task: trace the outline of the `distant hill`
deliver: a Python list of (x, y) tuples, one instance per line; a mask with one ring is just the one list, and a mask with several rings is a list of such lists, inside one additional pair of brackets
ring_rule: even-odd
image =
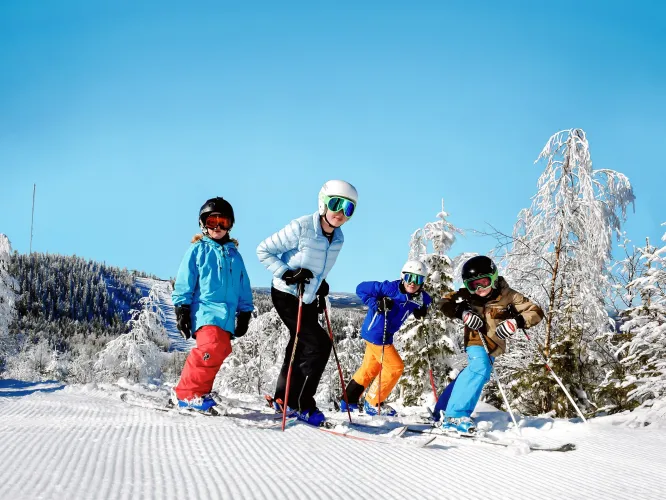
[[(349, 293), (331, 292), (329, 298), (332, 307), (339, 308), (347, 308), (363, 310), (365, 307), (357, 295)], [(256, 287), (252, 290), (258, 294), (270, 296), (270, 288), (264, 287)]]
[[(161, 306), (167, 318), (167, 330), (175, 343), (180, 342), (173, 315), (170, 297), (170, 280), (162, 280), (154, 276), (149, 277), (143, 272), (121, 269), (75, 256), (65, 256), (54, 254), (34, 253), (28, 255), (14, 253), (11, 259), (10, 272), (18, 282), (17, 319), (12, 331), (36, 338), (47, 337), (53, 345), (66, 350), (68, 341), (73, 335), (104, 337), (114, 337), (126, 331), (131, 309), (140, 308), (139, 299), (147, 295), (151, 286), (158, 284), (164, 296)], [(363, 310), (364, 306), (356, 295), (348, 293), (331, 293), (329, 297), (333, 308)], [(256, 304), (261, 313), (273, 306), (270, 300), (270, 287), (253, 288)], [(178, 351), (181, 346), (174, 346)]]

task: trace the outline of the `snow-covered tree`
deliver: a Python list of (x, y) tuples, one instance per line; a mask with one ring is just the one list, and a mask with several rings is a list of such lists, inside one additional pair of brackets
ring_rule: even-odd
[[(16, 318), (16, 309), (15, 309), (17, 285), (16, 281), (9, 273), (9, 267), (12, 250), (10, 241), (6, 235), (0, 233), (0, 349), (2, 348), (3, 337), (8, 335), (10, 326)], [(0, 350), (0, 357), (3, 352)]]
[[(666, 397), (666, 245), (660, 248), (650, 246), (649, 241), (645, 248), (641, 249), (641, 259), (644, 264), (644, 272), (632, 281), (631, 285), (641, 297), (642, 305), (628, 309), (625, 313), (626, 320), (621, 327), (622, 332), (629, 338), (617, 349), (622, 365), (628, 370), (622, 385), (629, 388), (628, 399), (638, 404), (654, 399)], [(666, 233), (661, 239), (666, 242)]]
[[(589, 390), (592, 384), (594, 365), (602, 354), (594, 342), (612, 328), (606, 306), (606, 299), (609, 287), (609, 269), (613, 233), (620, 235), (627, 208), (634, 200), (633, 190), (626, 175), (607, 169), (593, 170), (588, 141), (582, 129), (560, 131), (551, 137), (537, 159), (546, 161), (546, 167), (538, 182), (538, 190), (529, 208), (520, 212), (510, 240), (510, 250), (506, 256), (506, 275), (509, 282), (544, 308), (546, 317), (533, 334), (543, 345), (546, 355), (551, 357), (551, 365), (580, 400), (587, 403)], [(534, 345), (513, 341), (513, 362), (522, 362), (521, 382), (514, 386), (529, 410), (543, 412), (556, 409), (560, 415), (574, 414), (567, 400), (556, 390), (539, 363), (530, 366)]]
[(159, 306), (159, 291), (158, 287), (153, 287), (150, 291), (148, 296), (141, 299), (142, 309), (134, 312), (134, 318), (129, 321), (130, 331), (109, 342), (99, 356), (95, 366), (101, 380), (115, 381), (121, 376), (133, 381), (145, 381), (159, 377), (161, 361), (161, 351), (157, 344), (168, 345), (163, 314)]
[[(331, 322), (331, 326), (336, 344), (336, 349), (342, 372), (345, 386), (349, 383), (354, 374), (362, 364), (366, 343), (360, 336), (360, 330), (365, 314), (357, 310), (333, 309), (329, 307)], [(332, 352), (321, 381), (317, 399), (322, 408), (330, 408), (343, 399), (340, 377)], [(323, 326), (327, 328), (324, 321)]]
[(46, 338), (42, 338), (35, 342), (28, 341), (18, 353), (7, 360), (6, 377), (26, 381), (41, 381), (51, 378), (49, 371), (50, 364), (52, 360), (53, 350)]
[(641, 303), (640, 293), (635, 285), (635, 280), (644, 275), (646, 270), (645, 260), (642, 256), (645, 251), (650, 251), (649, 244), (643, 249), (630, 245), (630, 241), (626, 238), (619, 246), (625, 255), (613, 263), (610, 270), (610, 284), (608, 302), (615, 328), (602, 335), (597, 339), (598, 347), (606, 353), (600, 367), (603, 376), (597, 385), (594, 394), (598, 412), (611, 413), (634, 408), (639, 404), (628, 397), (629, 393), (635, 389), (635, 385), (627, 382), (630, 372), (630, 366), (622, 361), (626, 356), (626, 350), (622, 347), (632, 340), (632, 333), (620, 330), (621, 323), (627, 320), (631, 311)]
[[(441, 391), (447, 380), (452, 364), (450, 356), (460, 350), (461, 330), (452, 320), (447, 318), (435, 307), (431, 307), (428, 315), (422, 321), (411, 318), (403, 325), (401, 332), (396, 338), (396, 344), (402, 355), (405, 366), (405, 372), (399, 383), (401, 394), (404, 404), (411, 405), (430, 401), (433, 396), (430, 380), (430, 372), (432, 371), (437, 391)], [(456, 239), (456, 235), (463, 233), (447, 220), (448, 214), (444, 209), (443, 199), (441, 210), (436, 216), (437, 220), (428, 224), (412, 233), (408, 258), (423, 261), (429, 269), (424, 289), (435, 301), (451, 290), (453, 281), (452, 262), (447, 254)]]
[(223, 364), (216, 378), (216, 389), (223, 393), (250, 393), (265, 394), (272, 393), (279, 373), (289, 336), (287, 328), (281, 320), (276, 310), (273, 308), (267, 312), (259, 315), (251, 321), (247, 333), (239, 339), (234, 341), (232, 352)]

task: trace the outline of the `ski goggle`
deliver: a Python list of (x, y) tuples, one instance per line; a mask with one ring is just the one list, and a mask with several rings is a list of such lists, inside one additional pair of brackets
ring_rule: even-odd
[(231, 227), (231, 222), (230, 218), (222, 216), (215, 215), (211, 215), (206, 218), (205, 223), (205, 227), (209, 229), (214, 229), (218, 227), (224, 230), (228, 231)]
[(351, 218), (355, 210), (355, 203), (352, 201), (345, 198), (339, 197), (330, 197), (326, 196), (324, 200), (329, 211), (333, 212), (337, 212), (342, 211), (347, 218)]
[(417, 285), (421, 285), (425, 282), (425, 278), (424, 276), (412, 273), (403, 273), (402, 277), (405, 282), (411, 284)]
[(493, 284), (494, 280), (494, 275), (490, 274), (486, 275), (480, 276), (464, 281), (464, 285), (469, 291), (473, 293), (480, 288), (488, 288)]

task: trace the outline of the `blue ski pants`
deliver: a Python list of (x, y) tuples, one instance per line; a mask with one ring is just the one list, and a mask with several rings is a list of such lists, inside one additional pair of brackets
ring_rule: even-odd
[(493, 357), (489, 357), (484, 348), (480, 346), (467, 346), (466, 351), (468, 358), (468, 364), (457, 377), (446, 388), (438, 400), (433, 413), (436, 421), (441, 419), (441, 411), (445, 412), (446, 417), (458, 418), (463, 417), (470, 417), (481, 395), (484, 386), (491, 377)]

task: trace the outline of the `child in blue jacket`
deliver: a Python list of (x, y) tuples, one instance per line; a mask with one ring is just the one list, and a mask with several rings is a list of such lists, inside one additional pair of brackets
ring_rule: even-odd
[(220, 196), (207, 201), (200, 209), (199, 222), (202, 234), (196, 235), (184, 257), (179, 268), (172, 297), (175, 308), (178, 328), (185, 339), (196, 338), (196, 347), (189, 353), (178, 384), (174, 390), (178, 406), (209, 412), (216, 403), (210, 395), (215, 378), (224, 360), (231, 352), (231, 339), (245, 335), (254, 308), (250, 281), (241, 256), (237, 249), (237, 242), (229, 237), (229, 233), (235, 221), (233, 207)]
[[(397, 383), (404, 370), (404, 364), (393, 344), (393, 337), (411, 313), (418, 319), (425, 317), (432, 298), (422, 289), (427, 273), (426, 266), (420, 261), (410, 260), (402, 267), (402, 280), (378, 282), (371, 281), (359, 283), (356, 293), (368, 307), (368, 312), (361, 331), (361, 336), (366, 342), (366, 348), (362, 364), (355, 374), (345, 390), (350, 411), (358, 410), (360, 396), (369, 384), (375, 379), (368, 389), (364, 403), (364, 411), (370, 415), (377, 415), (379, 407), (381, 414), (392, 416), (396, 414), (395, 410), (384, 403)], [(343, 399), (340, 404), (342, 412), (347, 412), (347, 405)]]

